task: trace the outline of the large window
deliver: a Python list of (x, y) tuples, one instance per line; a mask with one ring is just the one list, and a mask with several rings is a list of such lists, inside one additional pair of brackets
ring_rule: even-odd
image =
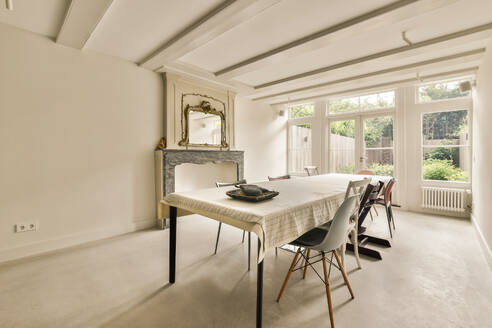
[(470, 153), (468, 119), (468, 110), (457, 110), (444, 112), (424, 113), (422, 116), (422, 150), (423, 148), (422, 168), (423, 180), (429, 180), (458, 181), (468, 182), (470, 173)]
[(303, 104), (299, 105), (293, 106), (289, 108), (289, 119), (301, 118), (306, 117), (312, 117), (314, 114), (314, 105), (312, 104)]
[(329, 157), (328, 161), (329, 167), (329, 172), (344, 173), (356, 173), (356, 164), (355, 153), (356, 149), (355, 126), (355, 122), (354, 118), (349, 120), (330, 121), (329, 152)]
[(311, 165), (312, 161), (312, 124), (292, 124), (289, 128), (288, 156), (289, 164), (288, 166), (291, 173), (302, 173), (305, 166)]
[(462, 80), (460, 81), (442, 82), (422, 85), (417, 88), (417, 99), (419, 103), (425, 103), (435, 101), (467, 97), (471, 94), (469, 91), (462, 92), (459, 87), (460, 83), (464, 81)]
[(383, 92), (353, 97), (330, 100), (328, 106), (328, 114), (334, 114), (347, 113), (371, 110), (389, 108), (395, 107), (395, 91), (386, 91), (388, 92)]
[(381, 116), (379, 117), (369, 118), (364, 120), (364, 135), (365, 167), (378, 175), (392, 176), (394, 173), (394, 159), (393, 124), (393, 116)]
[(313, 103), (311, 103), (292, 106), (288, 108), (289, 117), (288, 140), (288, 172), (294, 174), (302, 174), (304, 171), (304, 167), (312, 165), (312, 137), (314, 114), (315, 109)]

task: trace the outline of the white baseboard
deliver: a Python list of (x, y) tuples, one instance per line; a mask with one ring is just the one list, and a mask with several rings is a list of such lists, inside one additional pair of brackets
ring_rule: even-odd
[(63, 236), (56, 238), (44, 240), (12, 248), (0, 249), (0, 263), (19, 259), (57, 250), (82, 244), (93, 241), (116, 236), (127, 233), (150, 228), (156, 226), (156, 218), (144, 219), (120, 225), (114, 225), (101, 229), (77, 233)]
[(471, 218), (471, 219), (476, 231), (479, 236), (480, 243), (482, 247), (485, 256), (491, 270), (492, 270), (492, 253), (491, 248), (484, 236), (479, 225), (478, 224), (474, 215), (472, 213)]

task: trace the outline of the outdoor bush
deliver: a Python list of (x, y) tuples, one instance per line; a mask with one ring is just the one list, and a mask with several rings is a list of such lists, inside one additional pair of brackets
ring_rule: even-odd
[(391, 164), (384, 164), (374, 163), (369, 166), (369, 169), (375, 173), (377, 175), (388, 176), (392, 176), (393, 174), (393, 170), (394, 166)]
[(353, 163), (349, 163), (348, 165), (342, 166), (337, 169), (337, 173), (342, 173), (351, 174), (355, 173), (355, 164)]
[(459, 168), (455, 167), (452, 162), (452, 160), (428, 159), (424, 160), (423, 167), (423, 175), (424, 179), (429, 180), (437, 180), (468, 181), (468, 174)]
[(452, 160), (453, 158), (453, 149), (449, 148), (439, 147), (441, 148), (432, 148), (427, 152), (425, 154), (424, 159), (427, 160), (431, 159), (442, 160)]

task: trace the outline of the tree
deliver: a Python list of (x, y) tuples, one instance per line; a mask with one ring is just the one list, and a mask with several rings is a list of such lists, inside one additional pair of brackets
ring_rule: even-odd
[(434, 100), (449, 99), (467, 96), (468, 92), (463, 93), (461, 92), (457, 83), (438, 83), (436, 84), (428, 85), (419, 88), (419, 95), (421, 101), (426, 102)]
[(311, 105), (302, 104), (302, 105), (293, 106), (289, 108), (290, 114), (290, 118), (297, 118), (313, 116), (314, 112), (314, 107), (315, 106)]

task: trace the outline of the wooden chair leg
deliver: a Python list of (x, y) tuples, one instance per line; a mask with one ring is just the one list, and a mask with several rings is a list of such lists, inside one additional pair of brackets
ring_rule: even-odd
[(376, 206), (372, 206), (371, 209), (374, 209), (376, 216), (379, 216), (379, 214), (377, 210)]
[(214, 254), (218, 253), (217, 252), (218, 245), (221, 229), (222, 222), (219, 222), (219, 225), (217, 235), (215, 247)]
[(351, 295), (352, 299), (354, 298), (354, 294), (350, 285), (344, 268), (341, 262), (336, 250), (333, 251), (336, 259), (341, 271), (342, 275), (347, 286)]
[(358, 247), (358, 240), (357, 235), (358, 237), (357, 229), (357, 225), (352, 231), (350, 235), (351, 241), (353, 245), (354, 249), (354, 255), (355, 255), (359, 270), (360, 269), (362, 268), (360, 260), (359, 252)]
[(334, 328), (334, 324), (333, 309), (329, 283), (328, 276), (328, 272), (326, 262), (325, 252), (322, 253), (322, 257), (324, 276), (326, 293), (327, 297), (329, 314), (330, 318), (331, 327)]
[(346, 240), (342, 245), (340, 248), (341, 256), (341, 260), (343, 264), (344, 266), (345, 264), (345, 258), (346, 248), (346, 244), (348, 241), (348, 236), (347, 234)]
[(276, 301), (279, 302), (280, 299), (284, 291), (289, 280), (296, 263), (301, 251), (301, 249), (299, 248), (293, 260), (285, 279), (283, 283), (279, 293)]
[(307, 261), (309, 261), (310, 255), (310, 251), (312, 250), (308, 249), (307, 251), (306, 260), (304, 262), (305, 268), (304, 266), (303, 275), (303, 279), (305, 279), (308, 265)]

